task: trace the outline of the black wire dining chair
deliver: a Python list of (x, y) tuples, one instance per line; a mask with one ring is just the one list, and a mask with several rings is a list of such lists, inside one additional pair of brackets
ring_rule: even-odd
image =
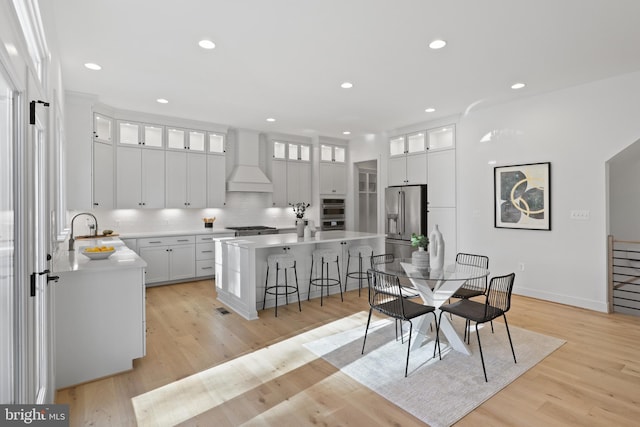
[[(487, 277), (485, 277), (467, 280), (452, 296), (452, 298), (465, 299), (476, 297), (486, 294), (487, 290)], [(456, 257), (456, 264), (472, 266), (488, 269), (489, 259), (487, 256), (464, 253), (458, 253)]]
[[(512, 273), (508, 275), (493, 277), (490, 281), (484, 303), (468, 299), (463, 299), (451, 304), (440, 306), (440, 316), (445, 312), (464, 318), (469, 322), (472, 321), (476, 322), (475, 327), (485, 380), (485, 382), (488, 382), (478, 327), (478, 324), (489, 322), (501, 316), (504, 318), (505, 325), (514, 361), (517, 364), (515, 353), (508, 326), (506, 315), (510, 308), (511, 302), (511, 297), (516, 274)], [(440, 334), (436, 323), (436, 335)]]
[[(418, 317), (429, 313), (433, 314), (436, 325), (436, 332), (438, 329), (438, 321), (435, 311), (435, 307), (421, 304), (414, 302), (403, 297), (401, 293), (401, 287), (398, 276), (371, 269), (367, 271), (369, 283), (369, 302), (370, 308), (363, 342), (362, 355), (364, 352), (367, 335), (373, 310), (397, 320), (406, 321), (410, 323), (407, 352), (405, 367), (405, 377), (407, 377), (411, 343), (412, 327), (413, 325), (411, 320)], [(440, 359), (441, 359), (439, 340), (438, 334), (436, 334), (436, 344)], [(433, 357), (435, 357), (435, 346), (434, 353)]]

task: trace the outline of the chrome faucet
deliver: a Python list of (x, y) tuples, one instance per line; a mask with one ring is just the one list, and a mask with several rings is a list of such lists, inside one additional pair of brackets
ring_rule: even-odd
[(84, 215), (86, 215), (92, 217), (95, 223), (95, 232), (97, 236), (98, 224), (96, 217), (93, 214), (89, 213), (79, 213), (74, 216), (71, 221), (71, 234), (69, 240), (69, 246), (68, 250), (70, 251), (74, 251), (74, 241), (75, 243), (74, 234), (74, 227), (73, 229), (75, 219), (79, 216)]

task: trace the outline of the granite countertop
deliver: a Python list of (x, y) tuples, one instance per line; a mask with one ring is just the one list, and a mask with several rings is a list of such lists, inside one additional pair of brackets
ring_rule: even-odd
[[(128, 268), (144, 268), (147, 266), (146, 262), (130, 249), (117, 237), (110, 237), (106, 238), (75, 240), (75, 251), (68, 251), (66, 241), (60, 247), (54, 256), (53, 261), (53, 273), (59, 273), (81, 271), (101, 271)], [(92, 260), (81, 253), (82, 249), (89, 246), (113, 246), (115, 251), (109, 258), (102, 260)]]

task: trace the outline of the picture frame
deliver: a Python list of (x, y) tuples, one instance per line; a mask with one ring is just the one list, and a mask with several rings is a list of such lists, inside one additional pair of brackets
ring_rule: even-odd
[(503, 228), (537, 230), (551, 230), (551, 169), (550, 162), (535, 163), (494, 167), (494, 228)]

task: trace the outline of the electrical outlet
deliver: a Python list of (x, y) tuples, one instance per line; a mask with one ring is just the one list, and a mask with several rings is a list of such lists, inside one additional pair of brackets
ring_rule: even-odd
[(588, 210), (571, 210), (570, 213), (570, 219), (575, 220), (589, 220), (590, 216), (590, 211)]
[(525, 264), (523, 262), (519, 262), (518, 265), (519, 271), (525, 271)]

